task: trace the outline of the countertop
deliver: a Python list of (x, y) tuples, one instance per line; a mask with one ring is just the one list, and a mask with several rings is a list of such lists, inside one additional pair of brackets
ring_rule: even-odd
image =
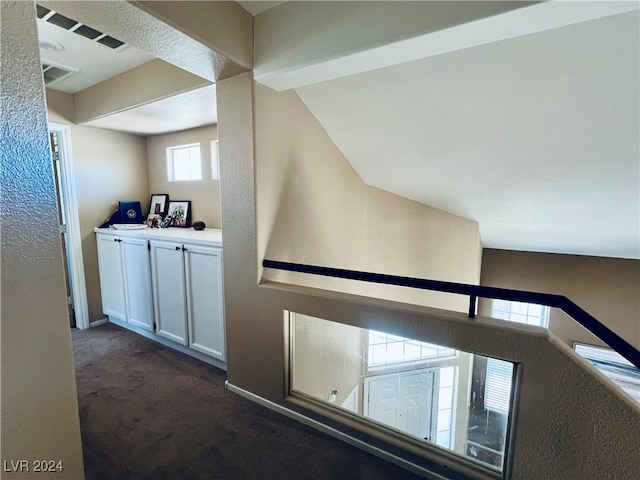
[(161, 240), (179, 242), (195, 243), (212, 246), (222, 247), (222, 233), (220, 229), (206, 229), (201, 231), (197, 231), (192, 228), (179, 228), (175, 227), (163, 228), (148, 228), (133, 230), (121, 230), (113, 227), (105, 228), (100, 228), (96, 227), (93, 232), (123, 237), (140, 238), (145, 238), (151, 240)]

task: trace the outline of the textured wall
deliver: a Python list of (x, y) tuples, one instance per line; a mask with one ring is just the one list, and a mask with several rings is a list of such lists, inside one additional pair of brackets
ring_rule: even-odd
[[(192, 220), (204, 221), (208, 228), (220, 228), (221, 224), (220, 216), (220, 180), (211, 178), (211, 141), (217, 139), (217, 125), (211, 125), (203, 127), (167, 134), (147, 137), (147, 154), (149, 170), (149, 185), (150, 193), (167, 193), (171, 200), (192, 200)], [(169, 182), (167, 178), (167, 165), (166, 148), (181, 145), (191, 144), (200, 143), (202, 159), (202, 180), (185, 182)]]
[[(255, 83), (255, 151), (258, 254), (260, 258), (467, 283), (479, 283), (481, 247), (477, 223), (366, 185), (332, 141), (294, 91), (278, 92)], [(306, 285), (463, 311), (468, 309), (467, 299), (450, 295), (442, 295), (392, 287), (266, 271), (264, 279)]]
[[(566, 296), (637, 348), (640, 348), (640, 261), (636, 260), (570, 255), (550, 254), (484, 249), (481, 282), (483, 285), (559, 294)], [(575, 341), (593, 344), (602, 344), (595, 337), (558, 309), (551, 309), (548, 328), (570, 345)], [(491, 310), (491, 301), (482, 299), (479, 304), (479, 314), (489, 315)]]
[(46, 93), (49, 117), (49, 121), (70, 125), (80, 226), (90, 322), (103, 318), (100, 291), (96, 240), (93, 228), (102, 224), (117, 208), (119, 200), (137, 200), (141, 202), (144, 214), (150, 202), (146, 142), (143, 137), (100, 129), (74, 125), (72, 96), (68, 94), (48, 89)]
[[(248, 74), (218, 82), (219, 133), (221, 156), (224, 257), (229, 383), (292, 409), (300, 408), (284, 400), (284, 358), (283, 309), (356, 326), (381, 329), (392, 329), (394, 333), (522, 363), (523, 386), (518, 409), (518, 425), (515, 440), (513, 479), (554, 478), (566, 480), (634, 478), (640, 468), (640, 439), (637, 434), (638, 408), (587, 365), (575, 358), (566, 346), (543, 330), (482, 318), (471, 321), (464, 314), (444, 313), (423, 307), (395, 304), (385, 301), (318, 291), (309, 292), (303, 288), (280, 288), (257, 285), (258, 276), (256, 242), (256, 204), (254, 194), (253, 109), (251, 79)], [(336, 417), (330, 412), (323, 412), (325, 422), (340, 429), (356, 427), (350, 420)], [(381, 442), (391, 441), (383, 436)]]
[[(49, 459), (63, 462), (64, 470), (51, 475), (61, 479), (84, 479), (75, 382), (66, 299), (61, 243), (58, 228), (58, 214), (49, 147), (44, 92), (38, 47), (34, 2), (4, 2), (0, 3), (1, 45), (1, 118), (2, 186), (1, 217), (2, 267), (1, 306), (1, 379), (2, 399), (1, 431), (2, 461), (28, 460), (31, 469), (35, 460)], [(30, 471), (21, 473), (4, 473), (3, 478), (35, 478), (35, 474)]]

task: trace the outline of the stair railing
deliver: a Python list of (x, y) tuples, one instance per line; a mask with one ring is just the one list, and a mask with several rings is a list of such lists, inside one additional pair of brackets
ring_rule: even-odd
[(295, 272), (329, 277), (414, 288), (469, 296), (469, 309), (468, 314), (470, 318), (475, 318), (476, 304), (478, 298), (498, 299), (543, 305), (560, 309), (602, 341), (630, 362), (637, 368), (640, 368), (640, 351), (565, 296), (560, 295), (484, 286), (375, 273), (344, 269), (277, 261), (265, 259), (262, 264), (264, 268)]

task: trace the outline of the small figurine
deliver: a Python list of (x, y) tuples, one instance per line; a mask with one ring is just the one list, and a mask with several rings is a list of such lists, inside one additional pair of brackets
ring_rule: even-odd
[(160, 225), (160, 228), (167, 228), (170, 226), (172, 218), (170, 215), (167, 215), (164, 219)]

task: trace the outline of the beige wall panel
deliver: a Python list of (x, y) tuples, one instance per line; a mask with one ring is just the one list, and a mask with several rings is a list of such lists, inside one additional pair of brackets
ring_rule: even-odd
[[(474, 284), (479, 284), (482, 247), (477, 223), (373, 187), (367, 187), (367, 269), (372, 272), (435, 280)], [(368, 294), (377, 297), (464, 312), (468, 311), (468, 297), (406, 288), (398, 288), (392, 291), (387, 285), (368, 286)]]
[[(258, 231), (258, 257), (318, 265), (362, 269), (365, 264), (365, 195), (366, 187), (316, 120), (293, 91), (279, 93), (255, 83), (255, 100), (256, 196)], [(321, 284), (327, 286), (333, 284), (330, 279), (321, 279)], [(277, 274), (271, 279), (292, 277)]]
[[(2, 154), (1, 221), (1, 374), (0, 454), (4, 462), (2, 479), (34, 479), (34, 460), (50, 459), (62, 462), (63, 469), (47, 476), (59, 479), (79, 480), (84, 477), (76, 387), (72, 353), (56, 195), (49, 143), (43, 81), (39, 55), (34, 2), (4, 1), (0, 5), (0, 59), (1, 73), (0, 96), (2, 100), (0, 146)], [(10, 460), (28, 462), (29, 470), (20, 472), (12, 471)]]
[(133, 200), (142, 202), (143, 214), (147, 211), (150, 198), (148, 180), (148, 173), (145, 138), (137, 136), (94, 128), (78, 126), (72, 123), (69, 118), (72, 107), (71, 95), (47, 89), (48, 112), (50, 121), (70, 125), (80, 226), (90, 322), (103, 318), (99, 281), (96, 240), (93, 228), (100, 225), (117, 209), (119, 200)]
[[(211, 166), (211, 141), (217, 140), (217, 125), (211, 125), (203, 127), (167, 134), (151, 136), (146, 138), (149, 169), (149, 187), (151, 194), (158, 193), (164, 193), (169, 195), (170, 200), (192, 200), (192, 221), (204, 221), (208, 228), (221, 228), (220, 198), (220, 179), (212, 179)], [(186, 145), (200, 142), (202, 159), (202, 181), (168, 182), (166, 149), (173, 146)]]
[[(489, 249), (484, 249), (481, 285), (519, 289), (564, 295), (637, 348), (640, 348), (640, 261), (636, 260), (509, 251)], [(552, 309), (548, 328), (570, 345), (573, 341), (601, 344), (588, 332), (567, 316), (557, 309)], [(491, 310), (490, 301), (481, 299), (479, 312), (483, 315), (489, 315)]]
[[(259, 264), (263, 258), (299, 263), (478, 284), (481, 250), (477, 223), (447, 213), (365, 185), (320, 125), (293, 91), (280, 93), (255, 83), (255, 140), (257, 227)], [(437, 306), (467, 311), (467, 300), (459, 297), (437, 295), (380, 285), (290, 274), (285, 272), (266, 271), (263, 279), (292, 283), (418, 303), (436, 302)]]
[(313, 396), (324, 401), (334, 388), (338, 391), (335, 405), (340, 406), (346, 399), (355, 387), (359, 385), (364, 369), (363, 345), (367, 345), (368, 337), (365, 331), (356, 329), (339, 323), (320, 320), (300, 314), (295, 314), (295, 350), (294, 354), (295, 368), (295, 382), (293, 386), (296, 390)]

